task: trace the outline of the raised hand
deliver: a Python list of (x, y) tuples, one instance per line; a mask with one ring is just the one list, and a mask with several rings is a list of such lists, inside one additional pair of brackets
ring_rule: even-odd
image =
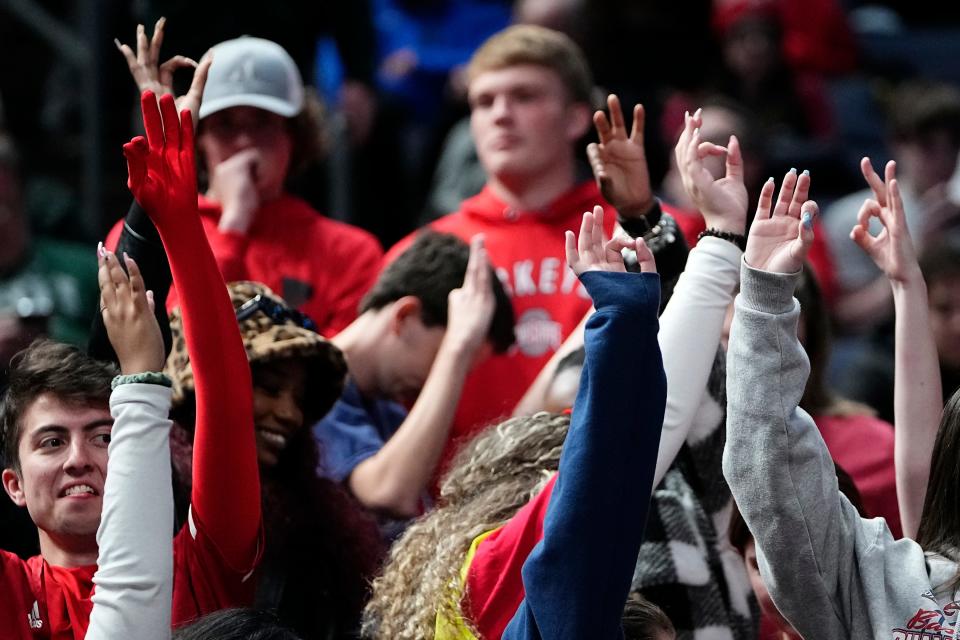
[(593, 118), (600, 142), (587, 145), (588, 158), (602, 195), (611, 204), (625, 217), (638, 217), (649, 211), (654, 202), (644, 148), (643, 132), (645, 116), (643, 106), (638, 104), (634, 107), (632, 128), (628, 138), (620, 101), (616, 95), (610, 94), (607, 100), (610, 116), (598, 110)]
[(128, 186), (136, 199), (159, 228), (166, 218), (197, 210), (197, 185), (195, 164), (193, 123), (188, 110), (181, 111), (182, 119), (178, 116), (173, 96), (169, 94), (163, 95), (158, 102), (152, 91), (146, 91), (140, 96), (146, 136), (138, 136), (122, 147), (128, 166)]
[(565, 232), (565, 246), (567, 262), (578, 276), (589, 271), (626, 272), (621, 251), (626, 248), (635, 250), (642, 273), (655, 273), (656, 269), (654, 257), (642, 238), (630, 239), (618, 236), (604, 243), (603, 230), (603, 208), (597, 205), (592, 212), (584, 212), (579, 236), (575, 238), (574, 233), (569, 230)]
[(182, 96), (175, 98), (178, 110), (189, 109), (194, 118), (198, 116), (203, 92), (212, 57), (204, 56), (199, 63), (185, 56), (176, 55), (159, 65), (159, 56), (164, 34), (165, 18), (161, 17), (156, 23), (152, 37), (148, 39), (143, 24), (137, 26), (137, 50), (136, 55), (129, 45), (122, 44), (115, 38), (115, 44), (127, 62), (129, 70), (141, 93), (148, 90), (159, 96), (167, 94), (173, 95), (173, 75), (178, 68), (194, 67), (194, 76), (188, 92)]
[[(868, 156), (861, 159), (861, 170), (875, 197), (865, 200), (858, 214), (858, 222), (851, 231), (850, 237), (874, 262), (892, 282), (904, 283), (921, 275), (915, 251), (906, 223), (903, 202), (896, 177), (896, 164), (891, 159), (885, 167), (885, 179), (881, 179), (874, 170)], [(884, 228), (874, 237), (869, 231), (871, 217), (876, 217)]]
[(754, 268), (777, 273), (794, 273), (800, 270), (813, 242), (813, 221), (820, 211), (816, 202), (806, 199), (809, 191), (810, 177), (806, 172), (799, 176), (792, 168), (785, 176), (775, 207), (773, 202), (774, 182), (772, 178), (764, 184), (759, 200), (757, 212), (749, 233), (744, 260)]
[(483, 345), (486, 340), (495, 310), (496, 303), (491, 282), (492, 273), (484, 244), (484, 236), (478, 235), (471, 239), (469, 257), (463, 285), (451, 291), (448, 298), (448, 321), (444, 341), (459, 349), (466, 354), (473, 354)]
[[(704, 218), (707, 227), (743, 235), (745, 229), (748, 204), (748, 195), (743, 179), (743, 163), (738, 139), (732, 134), (726, 148), (701, 139), (702, 110), (698, 109), (693, 115), (685, 114), (685, 125), (675, 149), (676, 160), (685, 190)], [(709, 156), (720, 156), (726, 154), (726, 172), (724, 177), (716, 179), (706, 167), (703, 160)]]
[(101, 294), (100, 298), (101, 312), (110, 341), (118, 357), (122, 373), (126, 375), (162, 370), (165, 362), (165, 351), (161, 331), (154, 314), (153, 292), (145, 290), (143, 279), (135, 261), (124, 254), (123, 259), (129, 275), (123, 270), (116, 255), (104, 249), (102, 243), (98, 248), (98, 280)]

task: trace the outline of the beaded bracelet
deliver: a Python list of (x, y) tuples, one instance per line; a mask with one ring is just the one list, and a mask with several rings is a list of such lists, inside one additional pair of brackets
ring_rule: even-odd
[(151, 371), (128, 375), (119, 375), (113, 378), (111, 385), (111, 389), (115, 389), (119, 386), (125, 384), (153, 384), (168, 387), (172, 387), (172, 380), (165, 374), (161, 372), (153, 372)]
[(720, 230), (715, 228), (707, 228), (699, 233), (697, 237), (698, 241), (704, 237), (707, 236), (715, 237), (735, 244), (741, 251), (745, 251), (746, 245), (746, 236), (732, 232)]

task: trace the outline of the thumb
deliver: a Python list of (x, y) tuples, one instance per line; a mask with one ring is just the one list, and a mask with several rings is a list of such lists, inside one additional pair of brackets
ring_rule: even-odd
[(793, 255), (801, 261), (805, 260), (814, 239), (814, 233), (813, 226), (815, 211), (804, 207), (801, 215), (801, 219), (798, 225), (798, 236), (794, 243), (792, 250)]

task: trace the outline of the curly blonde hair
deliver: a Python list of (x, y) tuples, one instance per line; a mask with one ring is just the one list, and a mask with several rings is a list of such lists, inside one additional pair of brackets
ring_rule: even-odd
[(441, 486), (438, 508), (417, 520), (393, 546), (382, 575), (373, 582), (373, 596), (364, 611), (362, 633), (363, 638), (406, 640), (421, 640), (434, 638), (437, 613), (452, 621), (462, 616), (460, 574), (462, 563), (473, 540), (481, 534), (502, 526), (541, 489), (558, 467), (561, 450), (569, 425), (569, 416), (542, 412), (532, 416), (513, 418), (486, 429), (466, 444), (456, 457)]

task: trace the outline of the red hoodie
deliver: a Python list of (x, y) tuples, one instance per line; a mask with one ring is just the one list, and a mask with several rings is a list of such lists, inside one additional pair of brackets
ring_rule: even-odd
[[(544, 209), (536, 211), (517, 211), (500, 201), (487, 186), (475, 197), (465, 200), (459, 211), (440, 218), (429, 225), (432, 230), (453, 234), (467, 241), (476, 234), (484, 234), (488, 255), (513, 303), (517, 343), (505, 354), (493, 356), (478, 364), (467, 379), (444, 456), (445, 462), (455, 450), (457, 441), (464, 440), (484, 426), (510, 413), (552, 355), (582, 319), (591, 306), (589, 298), (573, 272), (566, 266), (564, 236), (567, 229), (578, 233), (583, 213), (599, 203), (605, 210), (604, 226), (607, 235), (612, 234), (617, 212), (602, 197), (593, 180), (575, 186)], [(386, 265), (407, 248), (414, 238), (413, 233), (396, 244), (386, 255)]]

